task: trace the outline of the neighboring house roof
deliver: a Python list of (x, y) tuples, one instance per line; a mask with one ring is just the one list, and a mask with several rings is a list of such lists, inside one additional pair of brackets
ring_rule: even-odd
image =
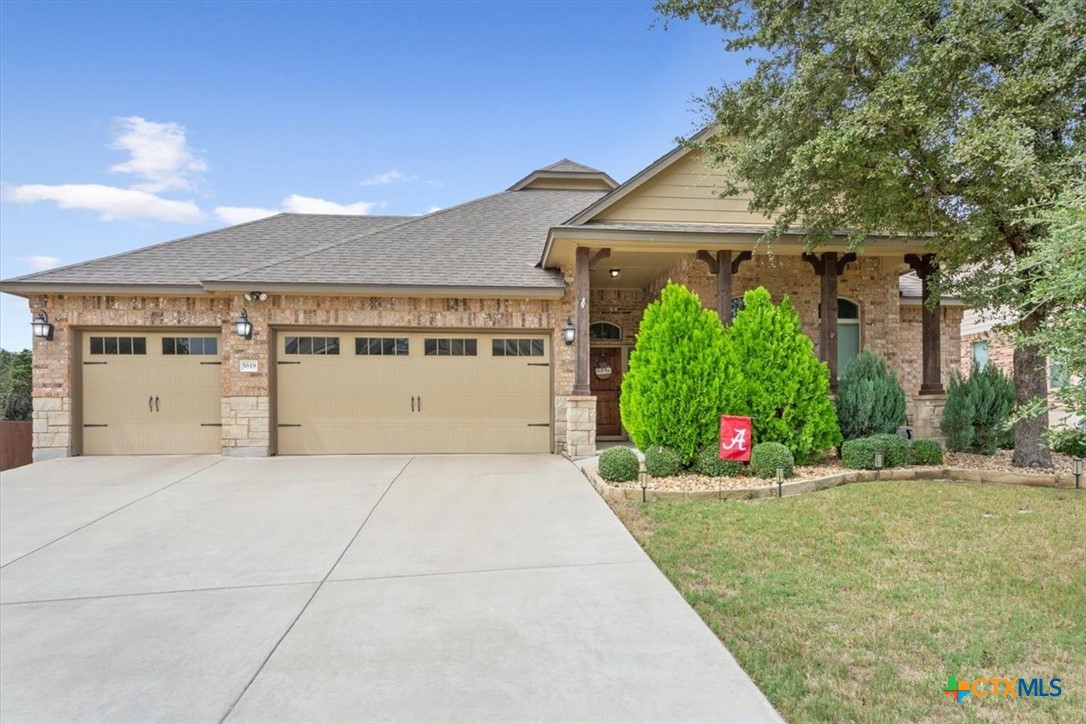
[[(922, 303), (923, 295), (922, 296), (923, 285), (922, 280), (917, 276), (915, 272), (909, 272), (899, 276), (899, 294), (903, 303), (918, 305)], [(950, 296), (944, 295), (940, 299), (940, 304), (951, 306), (964, 306), (958, 298)]]
[(203, 280), (225, 274), (235, 274), (270, 260), (281, 260), (408, 221), (417, 217), (280, 214), (271, 217), (67, 266), (5, 280), (4, 291), (16, 291), (24, 287), (63, 288), (69, 285), (121, 285), (199, 286)]

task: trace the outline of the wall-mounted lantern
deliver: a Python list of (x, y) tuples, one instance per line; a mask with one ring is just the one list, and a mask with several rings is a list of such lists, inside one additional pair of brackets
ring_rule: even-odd
[(32, 322), (32, 330), (34, 338), (39, 338), (47, 340), (52, 340), (53, 336), (53, 325), (48, 322), (47, 316), (44, 311), (39, 311), (38, 315)]
[(242, 309), (238, 317), (234, 322), (236, 334), (248, 340), (252, 338), (253, 326), (249, 320), (245, 309)]
[(575, 340), (576, 334), (576, 329), (570, 320), (568, 320), (562, 329), (564, 341), (568, 345), (572, 345)]

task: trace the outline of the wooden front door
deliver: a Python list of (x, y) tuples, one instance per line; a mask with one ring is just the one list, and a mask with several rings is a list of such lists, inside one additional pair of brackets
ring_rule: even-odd
[(624, 435), (619, 412), (619, 398), (622, 379), (622, 349), (617, 347), (593, 347), (590, 352), (590, 369), (591, 391), (597, 400), (596, 418), (597, 424), (597, 437), (618, 437)]

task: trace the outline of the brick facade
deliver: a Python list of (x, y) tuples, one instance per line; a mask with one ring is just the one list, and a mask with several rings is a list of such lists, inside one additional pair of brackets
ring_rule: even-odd
[[(239, 294), (192, 297), (134, 297), (87, 295), (45, 295), (30, 298), (31, 310), (44, 309), (55, 327), (53, 340), (34, 339), (34, 443), (37, 459), (78, 453), (79, 403), (72, 377), (77, 330), (110, 327), (146, 328), (178, 327), (220, 330), (222, 336), (222, 442), (224, 454), (265, 455), (274, 450), (272, 379), (269, 372), (276, 329), (294, 327), (477, 329), (491, 331), (543, 331), (552, 337), (554, 413), (552, 424), (554, 451), (580, 457), (595, 450), (595, 398), (572, 398), (575, 347), (564, 343), (561, 327), (575, 315), (571, 269), (562, 268), (567, 290), (561, 299), (401, 298), (271, 294), (265, 302), (245, 302)], [(861, 310), (861, 344), (884, 357), (898, 373), (910, 398), (910, 413), (917, 423), (931, 419), (932, 400), (921, 400), (917, 394), (921, 377), (921, 308), (900, 304), (897, 281), (898, 269), (890, 260), (867, 256), (849, 267), (840, 279), (840, 296), (859, 302)], [(689, 254), (663, 272), (647, 289), (592, 289), (591, 322), (608, 321), (620, 326), (623, 339), (599, 344), (633, 345), (643, 310), (669, 279), (688, 285), (711, 308), (716, 306), (716, 280), (704, 264)], [(787, 292), (798, 312), (805, 332), (815, 341), (818, 335), (819, 278), (797, 256), (758, 257), (742, 265), (732, 285), (736, 296), (759, 285), (769, 288), (777, 301)], [(943, 309), (943, 378), (959, 366), (964, 349), (959, 344), (960, 308)], [(235, 335), (232, 323), (244, 306), (255, 328), (252, 340)], [(257, 360), (259, 373), (241, 373), (237, 363), (241, 360)]]

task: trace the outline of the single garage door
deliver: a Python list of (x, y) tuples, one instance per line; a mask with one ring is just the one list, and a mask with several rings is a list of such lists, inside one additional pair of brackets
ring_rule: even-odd
[(302, 331), (280, 332), (277, 337), (277, 391), (278, 451), (282, 454), (400, 453), (455, 453), (478, 452), (525, 453), (550, 452), (551, 383), (549, 338), (543, 336), (457, 332), (406, 333), (385, 331), (350, 332)]
[(153, 333), (124, 331), (120, 332), (87, 332), (82, 335), (82, 387), (83, 453), (90, 454), (220, 453), (221, 449), (220, 334), (204, 332), (185, 332)]

